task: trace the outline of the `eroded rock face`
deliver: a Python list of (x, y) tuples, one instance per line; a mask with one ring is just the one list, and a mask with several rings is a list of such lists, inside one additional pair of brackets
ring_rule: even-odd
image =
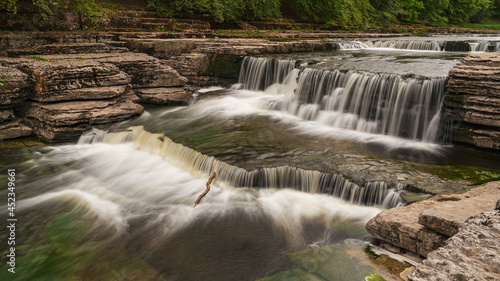
[(488, 210), (493, 210), (497, 201), (500, 196), (500, 182), (491, 182), (483, 186), (478, 187), (466, 193), (457, 195), (439, 195), (407, 206), (390, 209), (382, 212), (368, 222), (366, 226), (367, 231), (375, 237), (388, 243), (422, 255), (426, 256), (431, 252), (442, 246), (447, 239), (457, 233), (459, 227), (471, 216), (477, 215)]
[(443, 119), (453, 123), (453, 131), (452, 142), (475, 146), (479, 148), (494, 149), (500, 149), (500, 100), (500, 53), (484, 53), (469, 56), (455, 66), (449, 73), (450, 78), (447, 87), (449, 92), (445, 97), (443, 108)]
[(448, 240), (445, 246), (436, 250), (428, 255), (427, 259), (414, 269), (408, 277), (408, 281), (422, 281), (461, 280), (465, 281), (478, 280), (500, 280), (500, 210), (485, 212), (470, 218), (460, 227), (459, 232)]

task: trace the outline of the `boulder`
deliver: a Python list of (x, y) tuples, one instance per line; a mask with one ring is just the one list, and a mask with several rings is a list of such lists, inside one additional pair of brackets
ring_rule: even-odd
[(412, 271), (408, 277), (408, 281), (429, 281), (452, 280), (462, 281), (483, 280), (500, 280), (500, 211), (496, 210), (494, 211), (485, 212), (470, 218), (466, 222), (460, 226), (458, 233), (447, 241), (446, 245), (430, 253), (426, 259)]

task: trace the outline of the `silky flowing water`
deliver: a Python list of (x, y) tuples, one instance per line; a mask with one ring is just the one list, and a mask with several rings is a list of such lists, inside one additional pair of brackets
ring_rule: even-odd
[[(258, 280), (362, 280), (373, 272), (389, 280), (399, 280), (397, 274), (377, 265), (363, 250), (368, 237), (363, 225), (378, 212), (438, 193), (457, 191), (500, 177), (496, 157), (459, 151), (447, 143), (446, 130), (441, 130), (440, 111), (449, 69), (469, 53), (375, 49), (360, 39), (363, 48), (327, 52), (247, 58), (243, 61), (239, 83), (230, 88), (201, 90), (189, 106), (148, 108), (138, 119), (90, 130), (75, 143), (25, 148), (2, 148), (1, 170), (16, 169), (16, 274), (7, 273), (8, 264), (1, 269), (0, 280)], [(211, 189), (198, 206), (193, 206), (212, 172), (217, 173)], [(461, 161), (478, 163), (484, 167), (465, 167)], [(8, 241), (8, 233), (1, 231), (1, 241)], [(0, 178), (3, 186), (7, 186), (7, 173)], [(7, 243), (2, 243), (2, 253), (8, 252)], [(7, 205), (0, 212), (7, 217)], [(4, 264), (9, 260), (5, 255), (1, 255)], [(2, 196), (8, 196), (4, 187)]]

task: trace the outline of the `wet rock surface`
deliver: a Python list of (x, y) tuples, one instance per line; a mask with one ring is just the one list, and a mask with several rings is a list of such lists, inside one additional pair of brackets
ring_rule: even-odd
[(367, 223), (366, 228), (368, 232), (377, 238), (397, 246), (419, 254), (423, 256), (427, 256), (431, 252), (444, 245), (444, 243), (449, 237), (454, 235), (459, 227), (471, 216), (493, 209), (497, 200), (500, 196), (500, 182), (491, 182), (483, 186), (474, 189), (463, 194), (447, 195), (439, 195), (407, 206), (390, 209), (382, 212)]

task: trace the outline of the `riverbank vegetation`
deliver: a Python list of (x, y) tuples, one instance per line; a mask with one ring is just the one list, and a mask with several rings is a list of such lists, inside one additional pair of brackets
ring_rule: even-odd
[(419, 24), (444, 26), (449, 25), (458, 25), (462, 26), (470, 24), (480, 26), (487, 20), (489, 26), (500, 25), (500, 0), (129, 0), (117, 2), (113, 0), (0, 0), (0, 10), (16, 13), (23, 5), (24, 1), (32, 2), (44, 16), (60, 9), (70, 10), (81, 17), (98, 18), (111, 13), (115, 9), (119, 9), (125, 6), (133, 6), (137, 9), (155, 11), (158, 16), (168, 18), (190, 18), (202, 19), (220, 23), (235, 21), (265, 21), (288, 20), (295, 22), (316, 23), (330, 29), (357, 27), (361, 28), (369, 26), (385, 26), (395, 24)]

